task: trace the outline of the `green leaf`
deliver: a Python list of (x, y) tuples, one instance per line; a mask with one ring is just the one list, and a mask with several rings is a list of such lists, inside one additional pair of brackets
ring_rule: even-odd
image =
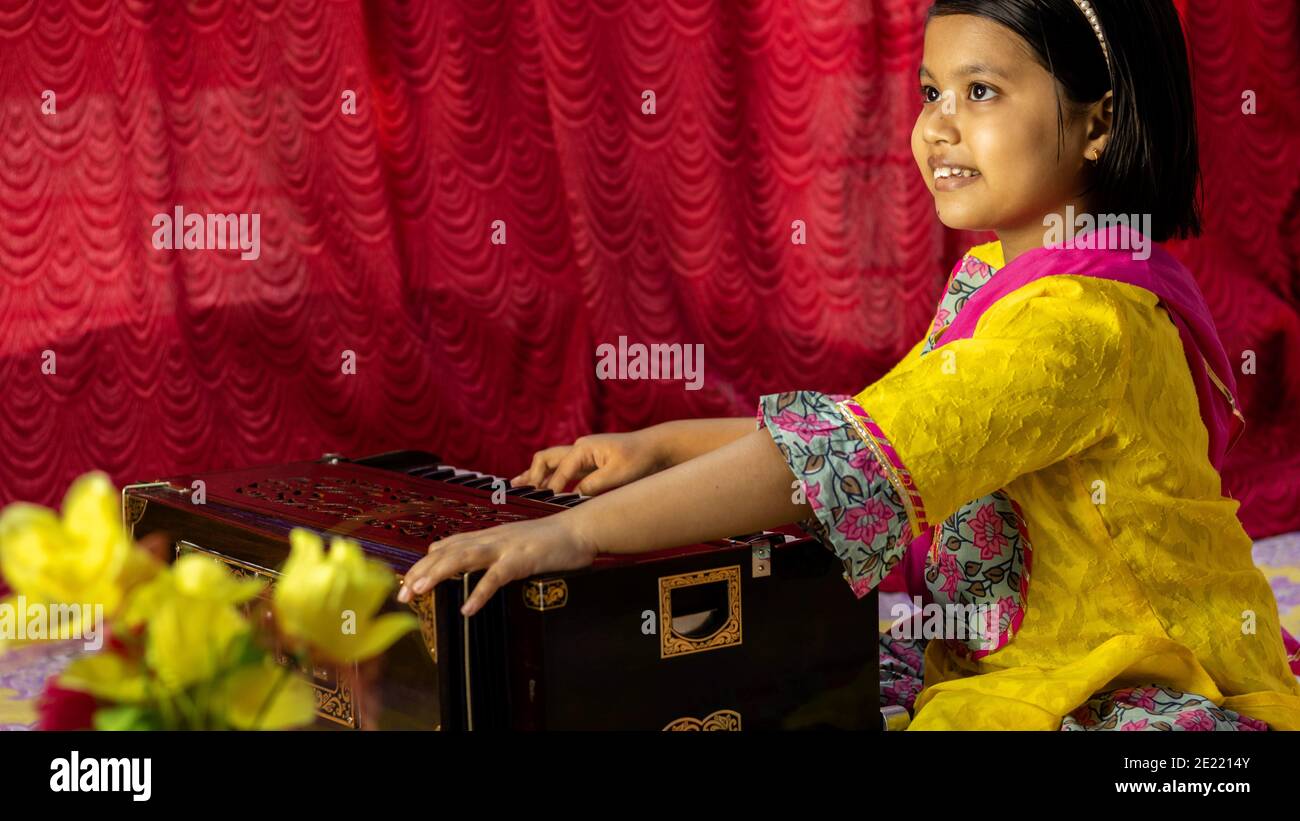
[(94, 714), (93, 723), (96, 730), (105, 731), (136, 731), (161, 729), (161, 722), (158, 716), (153, 710), (137, 705), (123, 705), (119, 706), (99, 708)]
[(230, 650), (232, 661), (229, 666), (233, 668), (240, 668), (252, 665), (260, 664), (266, 653), (265, 649), (257, 643), (252, 631), (238, 637), (234, 642)]

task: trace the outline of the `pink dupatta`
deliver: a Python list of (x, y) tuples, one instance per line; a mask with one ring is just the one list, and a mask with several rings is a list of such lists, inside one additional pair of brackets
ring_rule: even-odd
[[(983, 312), (1002, 297), (1043, 277), (1062, 274), (1087, 276), (1135, 285), (1157, 295), (1179, 332), (1198, 397), (1199, 411), (1209, 433), (1209, 460), (1221, 472), (1226, 454), (1244, 432), (1245, 420), (1239, 409), (1234, 370), (1219, 338), (1214, 320), (1190, 271), (1164, 249), (1156, 246), (1137, 232), (1125, 227), (1102, 232), (1087, 232), (1059, 249), (1038, 248), (1028, 251), (1004, 267), (975, 292), (942, 335), (940, 344), (971, 337)], [(1137, 260), (1130, 249), (1149, 248), (1150, 259)], [(1099, 248), (1088, 248), (1094, 237)]]

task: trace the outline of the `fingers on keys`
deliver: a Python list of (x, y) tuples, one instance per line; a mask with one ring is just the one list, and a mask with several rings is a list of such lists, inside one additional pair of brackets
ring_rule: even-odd
[(413, 565), (404, 576), (402, 587), (397, 596), (399, 602), (407, 604), (414, 596), (423, 594), (442, 581), (459, 574), (488, 567), (495, 561), (496, 553), (487, 544), (453, 536), (430, 545), (428, 554)]

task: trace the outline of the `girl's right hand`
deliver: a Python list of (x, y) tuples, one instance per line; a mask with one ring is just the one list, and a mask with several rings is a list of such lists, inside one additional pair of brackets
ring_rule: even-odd
[(573, 481), (578, 480), (577, 492), (591, 496), (622, 486), (669, 467), (670, 463), (659, 436), (648, 429), (642, 431), (588, 435), (578, 439), (571, 445), (552, 447), (535, 453), (530, 468), (509, 481), (512, 486), (529, 485), (563, 493)]

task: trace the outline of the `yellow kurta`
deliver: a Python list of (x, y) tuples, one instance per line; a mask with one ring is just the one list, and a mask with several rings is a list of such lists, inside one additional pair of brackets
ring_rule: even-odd
[[(925, 513), (909, 516), (913, 535), (951, 515), (965, 502), (1002, 489), (1020, 506), (1032, 550), (1032, 567), (1022, 623), (1010, 643), (977, 660), (958, 657), (939, 640), (928, 643), (924, 689), (916, 701), (913, 729), (1058, 729), (1061, 719), (1101, 690), (1156, 682), (1207, 697), (1219, 706), (1265, 721), (1275, 729), (1300, 729), (1300, 686), (1287, 667), (1274, 594), (1251, 557), (1252, 542), (1235, 516), (1240, 503), (1223, 496), (1220, 477), (1207, 457), (1208, 438), (1178, 332), (1149, 290), (1084, 276), (1049, 276), (996, 301), (981, 317), (972, 338), (953, 341), (921, 357), (920, 343), (893, 370), (854, 398), (878, 425), (908, 472)], [(1000, 243), (971, 251), (996, 269), (1003, 266)]]

